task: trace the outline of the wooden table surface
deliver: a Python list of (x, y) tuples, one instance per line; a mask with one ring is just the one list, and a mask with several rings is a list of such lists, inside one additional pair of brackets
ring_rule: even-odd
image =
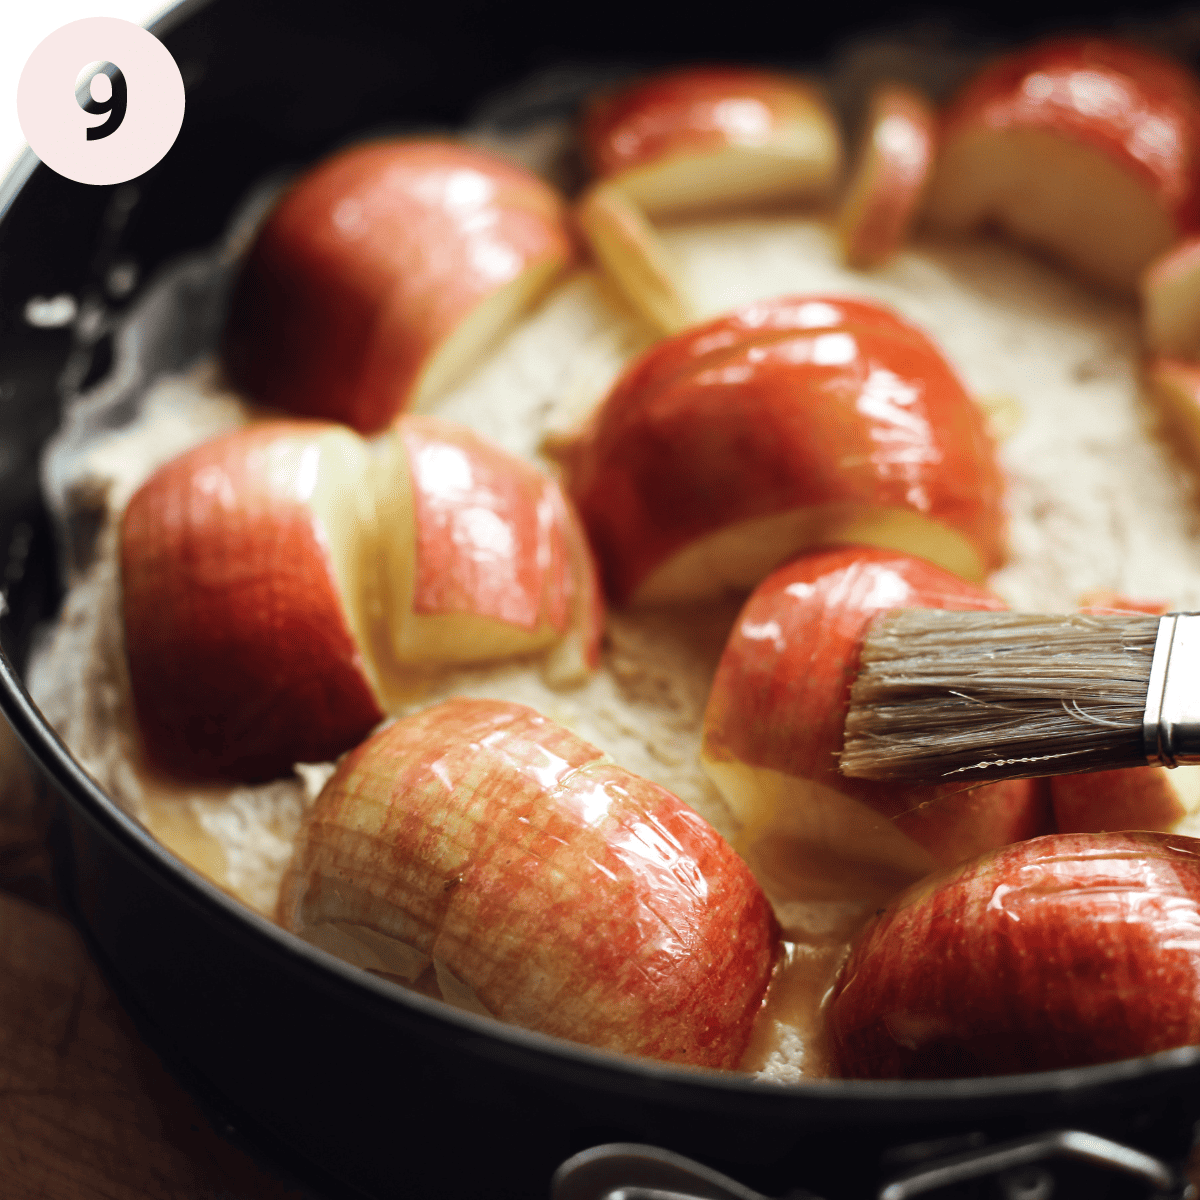
[(38, 805), (15, 737), (0, 718), (0, 1196), (8, 1200), (319, 1200), (315, 1192), (285, 1181), (220, 1136), (143, 1041), (101, 977), (74, 930), (57, 909)]

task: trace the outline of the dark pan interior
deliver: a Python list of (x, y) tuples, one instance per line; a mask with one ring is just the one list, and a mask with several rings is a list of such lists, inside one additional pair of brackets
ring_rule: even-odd
[(21, 317), (28, 298), (69, 293), (114, 320), (134, 295), (116, 301), (104, 286), (114, 264), (135, 264), (141, 281), (178, 253), (213, 242), (248, 185), (275, 166), (303, 163), (358, 129), (385, 124), (451, 126), (462, 122), (484, 95), (539, 68), (561, 62), (714, 60), (817, 62), (849, 34), (925, 16), (988, 44), (1054, 28), (1095, 27), (1126, 7), (1082, 3), (936, 6), (906, 12), (881, 4), (747, 6), (658, 4), (617, 0), (592, 7), (494, 3), (338, 5), (217, 0), (180, 5), (157, 29), (180, 65), (189, 93), (181, 137), (163, 162), (142, 178), (117, 187), (80, 186), (29, 161), (0, 195), (0, 535), (6, 603), (0, 637), (10, 662), (0, 677), (0, 702), (65, 803), (58, 829), (67, 890), (82, 928), (113, 981), (168, 1057), (245, 1130), (330, 1178), (377, 1196), (540, 1196), (559, 1161), (604, 1140), (653, 1142), (702, 1159), (772, 1196), (800, 1186), (827, 1197), (869, 1196), (896, 1166), (895, 1146), (939, 1137), (950, 1148), (1065, 1126), (1093, 1129), (1178, 1161), (1184, 1155), (1200, 1105), (1200, 1057), (1191, 1049), (1136, 1062), (1030, 1077), (937, 1084), (811, 1084), (791, 1089), (619, 1060), (446, 1010), (419, 997), (397, 1003), (393, 989), (328, 961), (237, 906), (174, 861), (104, 797), (39, 721), (19, 682), (34, 630), (59, 604), (58, 551), (37, 490), (37, 451), (58, 420), (63, 395), (103, 376), (111, 362), (111, 341), (84, 330), (32, 328)]

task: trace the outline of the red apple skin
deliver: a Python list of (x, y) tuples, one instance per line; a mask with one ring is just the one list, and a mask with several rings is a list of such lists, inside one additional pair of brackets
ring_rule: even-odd
[[(1052, 40), (1002, 58), (973, 79), (944, 114), (943, 139), (951, 138), (961, 126), (982, 122), (993, 128), (1043, 128), (1093, 146), (1142, 178), (1174, 217), (1180, 231), (1200, 227), (1200, 87), (1185, 67), (1160, 55), (1117, 40), (1087, 37)], [(1080, 72), (1095, 89), (1094, 97), (1077, 84)]]
[[(700, 67), (660, 73), (594, 99), (585, 112), (581, 137), (584, 153), (594, 176), (600, 180), (672, 156), (702, 153), (733, 144), (767, 143), (777, 137), (780, 126), (805, 119), (816, 100), (813, 90), (795, 78), (766, 71), (735, 67)], [(738, 102), (736, 110), (730, 108), (730, 101)]]
[(209, 441), (165, 465), (132, 497), (121, 530), (121, 565), (127, 658), (136, 712), (149, 758), (173, 774), (200, 778), (269, 779), (288, 773), (296, 761), (325, 761), (359, 741), (383, 716), (342, 605), (326, 538), (314, 511), (297, 496), (296, 481), (261, 469), (271, 445), (320, 427), (280, 421), (251, 426)]
[(828, 1012), (835, 1072), (853, 1078), (904, 1079), (997, 1075), (1080, 1066), (1144, 1055), (1200, 1041), (1200, 841), (1178, 835), (1146, 833), (1055, 834), (998, 850), (952, 872), (923, 880), (895, 899), (864, 931), (836, 982)]
[(1004, 559), (1002, 480), (984, 418), (934, 344), (920, 330), (875, 304), (836, 297), (796, 296), (764, 301), (658, 342), (624, 373), (564, 458), (568, 487), (592, 538), (609, 598), (626, 604), (651, 572), (688, 543), (728, 525), (776, 513), (826, 504), (871, 504), (915, 511), (964, 534), (991, 568)]
[(994, 847), (1043, 833), (1051, 829), (1042, 788), (1032, 780), (1003, 781), (964, 790), (961, 785), (898, 785), (843, 776), (837, 768), (851, 686), (858, 672), (862, 643), (874, 618), (890, 610), (912, 607), (964, 610), (1001, 610), (1005, 606), (991, 594), (919, 558), (869, 547), (850, 546), (809, 553), (775, 572), (755, 590), (740, 613), (718, 666), (705, 716), (703, 756), (710, 760), (739, 762), (815, 782), (861, 802), (889, 818), (898, 829), (927, 851), (938, 865), (953, 865)]
[(1049, 781), (1056, 827), (1062, 833), (1137, 830), (1169, 832), (1188, 812), (1173, 788), (1166, 768), (1139, 767), (1055, 777)]
[(562, 198), (537, 177), (488, 153), (450, 142), (393, 140), (368, 143), (339, 152), (308, 171), (289, 190), (256, 237), (236, 287), (225, 335), (225, 362), (235, 384), (260, 403), (294, 413), (342, 421), (364, 433), (379, 431), (408, 404), (423, 367), (442, 343), (482, 301), (526, 271), (546, 263), (566, 264), (572, 255)]
[(444, 963), (502, 1020), (606, 1049), (703, 1066), (735, 1067), (745, 1047), (777, 954), (777, 928), (765, 898), (742, 861), (708, 824), (668, 791), (608, 762), (596, 748), (523, 705), (459, 698), (393, 723), (347, 756), (306, 817), (280, 900), (280, 922), (294, 930), (328, 919), (352, 920), (393, 936), (402, 929), (411, 945)]

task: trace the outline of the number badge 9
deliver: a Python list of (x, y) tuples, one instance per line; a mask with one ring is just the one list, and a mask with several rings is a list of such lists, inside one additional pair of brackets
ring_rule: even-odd
[(69, 179), (88, 184), (116, 184), (135, 178), (159, 162), (176, 140), (184, 116), (185, 96), (182, 78), (173, 57), (155, 36), (136, 24), (114, 18), (95, 17), (66, 24), (44, 39), (30, 56), (19, 79), (17, 99), (18, 119), (31, 148), (48, 167)]
[(92, 115), (105, 114), (107, 118), (102, 122), (86, 128), (86, 140), (97, 140), (111, 135), (121, 126), (127, 110), (128, 92), (124, 74), (114, 64), (104, 63), (101, 69), (87, 79), (76, 98), (85, 112)]

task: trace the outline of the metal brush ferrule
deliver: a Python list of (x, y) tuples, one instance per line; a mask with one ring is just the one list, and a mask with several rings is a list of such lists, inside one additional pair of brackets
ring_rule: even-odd
[(1200, 613), (1171, 613), (1161, 617), (1152, 659), (1143, 724), (1144, 747), (1147, 760), (1151, 765), (1175, 766), (1200, 763)]

